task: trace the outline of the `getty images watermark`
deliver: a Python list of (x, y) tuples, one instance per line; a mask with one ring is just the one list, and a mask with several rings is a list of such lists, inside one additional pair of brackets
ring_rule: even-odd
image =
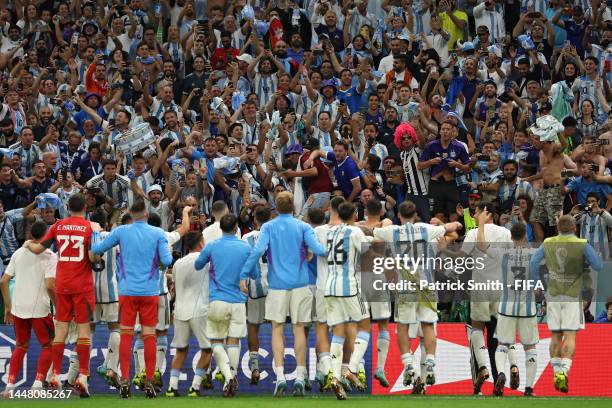
[[(493, 277), (490, 270), (492, 262), (489, 256), (485, 254), (478, 256), (459, 256), (455, 257), (431, 256), (420, 255), (416, 257), (406, 254), (402, 255), (396, 254), (395, 256), (373, 257), (372, 262), (372, 273), (380, 276), (372, 281), (373, 289), (379, 291), (467, 291), (503, 291), (506, 287), (515, 290), (530, 290), (539, 289), (544, 290), (544, 285), (541, 279), (525, 279), (523, 275), (517, 274), (516, 279), (508, 281)], [(457, 275), (462, 275), (468, 271), (472, 271), (472, 278), (465, 280), (448, 280), (444, 281), (431, 279), (432, 271), (450, 271)], [(393, 273), (389, 274), (389, 270), (396, 273), (397, 280), (393, 278)], [(488, 279), (487, 275), (492, 275)]]
[[(550, 293), (564, 293), (592, 300), (606, 299), (612, 286), (612, 264), (609, 260), (608, 247), (595, 249), (604, 262), (604, 269), (598, 273), (581, 260), (583, 251), (581, 245), (570, 243), (558, 248), (550, 246), (546, 256), (542, 256), (542, 243), (523, 244), (495, 242), (480, 244), (466, 242), (444, 245), (443, 249), (435, 242), (389, 242), (379, 243), (374, 241), (361, 253), (360, 266), (361, 289), (364, 299), (370, 302), (385, 302), (391, 300), (395, 294), (411, 294), (432, 296), (442, 302), (468, 300), (475, 302), (513, 296), (512, 292), (531, 292), (538, 300), (542, 300)], [(539, 248), (541, 260), (533, 265), (532, 260)]]

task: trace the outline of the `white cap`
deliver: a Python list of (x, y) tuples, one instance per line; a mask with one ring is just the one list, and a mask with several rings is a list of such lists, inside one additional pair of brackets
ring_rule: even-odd
[(152, 192), (157, 191), (163, 194), (162, 187), (158, 184), (154, 184), (149, 187), (147, 191), (147, 195), (148, 195)]
[(245, 63), (249, 64), (253, 61), (253, 57), (251, 55), (247, 54), (242, 54), (236, 57), (239, 61), (247, 62)]

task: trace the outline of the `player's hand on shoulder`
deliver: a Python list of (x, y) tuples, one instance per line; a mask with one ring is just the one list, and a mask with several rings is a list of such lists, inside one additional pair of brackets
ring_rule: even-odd
[(99, 223), (90, 221), (92, 231), (95, 232), (102, 232), (103, 230)]

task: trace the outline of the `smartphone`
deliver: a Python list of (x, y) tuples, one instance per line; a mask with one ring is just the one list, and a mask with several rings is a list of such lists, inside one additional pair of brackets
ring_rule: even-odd
[(565, 177), (565, 178), (569, 177), (573, 177), (574, 175), (573, 171), (571, 170), (562, 170), (561, 173), (561, 177)]
[(114, 129), (116, 124), (116, 119), (114, 118), (108, 120), (109, 126), (112, 126)]
[(514, 208), (520, 208), (520, 200), (514, 200), (513, 205)]
[(599, 172), (599, 165), (592, 164), (590, 167), (593, 172)]
[(533, 12), (529, 13), (527, 17), (532, 19), (536, 19), (539, 18), (540, 14), (539, 12)]

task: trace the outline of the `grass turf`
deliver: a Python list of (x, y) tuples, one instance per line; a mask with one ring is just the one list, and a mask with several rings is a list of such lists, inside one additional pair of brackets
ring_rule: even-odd
[(9, 407), (23, 407), (34, 408), (62, 404), (66, 406), (75, 406), (91, 408), (105, 408), (115, 404), (116, 407), (127, 408), (148, 407), (191, 408), (196, 404), (222, 404), (223, 408), (254, 408), (274, 406), (276, 408), (311, 408), (314, 403), (318, 407), (336, 407), (340, 404), (371, 408), (397, 408), (404, 407), (409, 404), (411, 408), (535, 408), (572, 408), (581, 403), (588, 403), (590, 408), (610, 408), (611, 398), (548, 397), (536, 397), (532, 398), (516, 397), (495, 398), (491, 397), (449, 396), (376, 396), (350, 395), (347, 402), (338, 401), (332, 396), (323, 396), (313, 395), (302, 398), (296, 398), (289, 396), (282, 398), (274, 398), (270, 396), (259, 396), (239, 395), (231, 400), (216, 396), (195, 398), (182, 397), (178, 398), (168, 398), (161, 396), (153, 400), (146, 400), (142, 394), (137, 394), (128, 400), (122, 400), (114, 395), (97, 395), (87, 399), (81, 399), (73, 397), (68, 400), (20, 400), (2, 401), (3, 405)]

